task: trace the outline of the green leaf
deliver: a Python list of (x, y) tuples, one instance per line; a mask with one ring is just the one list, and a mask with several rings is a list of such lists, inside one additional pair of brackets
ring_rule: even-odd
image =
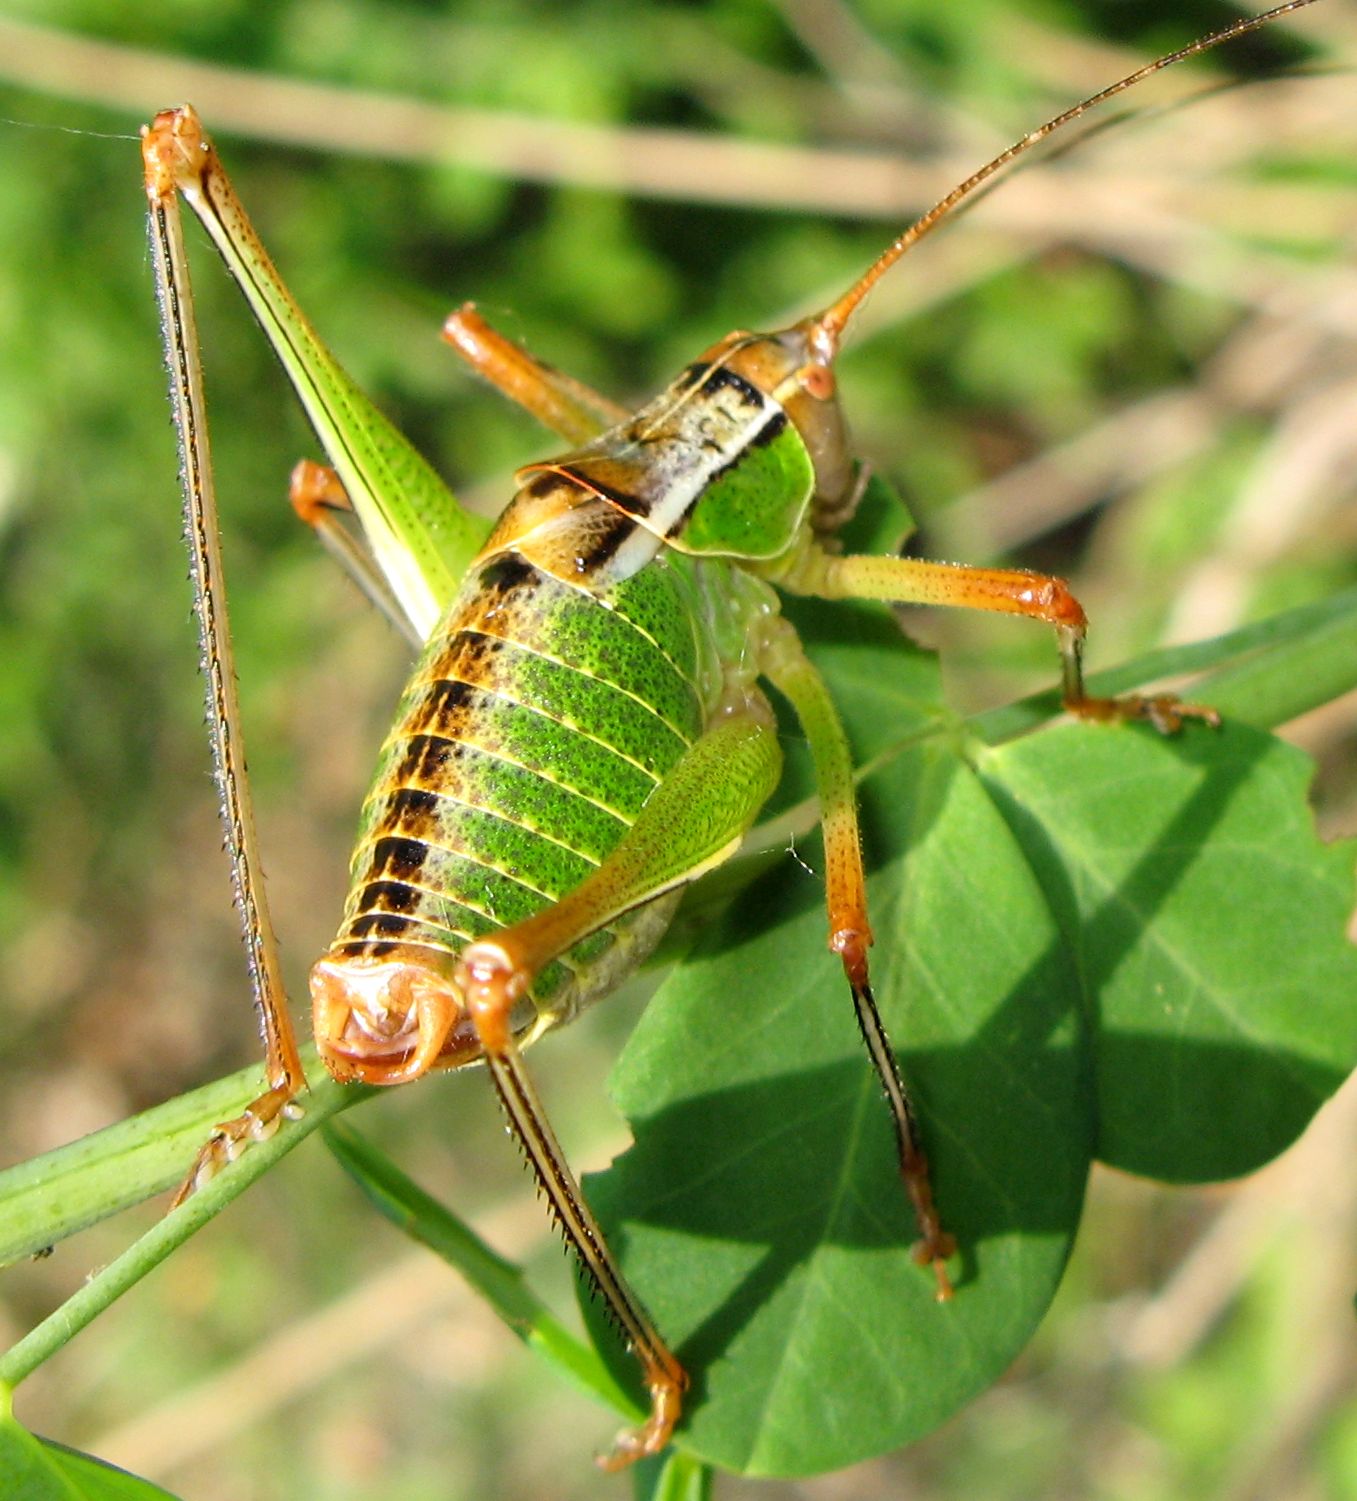
[(8, 1501), (175, 1501), (170, 1493), (153, 1484), (75, 1450), (43, 1440), (29, 1433), (15, 1420), (9, 1408), (8, 1394), (0, 1387), (0, 1493)]
[[(846, 630), (823, 632), (817, 655), (840, 653), (832, 680), (875, 761), (862, 785), (877, 995), (921, 1109), (942, 1215), (963, 1248), (955, 1304), (940, 1308), (908, 1253), (914, 1233), (893, 1166), (887, 1122), (852, 1022), (843, 976), (826, 951), (818, 847), (811, 841), (760, 878), (701, 937), (651, 1003), (617, 1069), (613, 1087), (636, 1144), (587, 1187), (641, 1297), (694, 1376), (678, 1444), (714, 1465), (761, 1474), (810, 1474), (891, 1450), (935, 1427), (1005, 1369), (1045, 1313), (1075, 1229), (1090, 1155), (1173, 1181), (1199, 1181), (1248, 1171), (1286, 1148), (1357, 1061), (1357, 957), (1344, 936), (1353, 900), (1353, 848), (1318, 842), (1305, 796), (1311, 765), (1299, 752), (1241, 722), (1164, 739), (1145, 726), (1060, 725), (998, 748), (967, 740), (909, 684), (928, 660), (894, 648), (856, 613)], [(1221, 663), (1260, 649), (1305, 650), (1334, 626), (1297, 615), (1295, 622), (1216, 643), (1202, 660)]]
[(938, 1306), (931, 1277), (910, 1260), (914, 1230), (898, 1177), (888, 1116), (858, 1039), (841, 966), (826, 952), (821, 883), (793, 860), (749, 891), (652, 1001), (615, 1071), (612, 1089), (634, 1128), (635, 1145), (586, 1188), (642, 1297), (694, 1377), (681, 1444), (714, 1465), (768, 1475), (826, 1471), (903, 1444), (934, 1427), (997, 1377), (1025, 1344), (1051, 1299), (1073, 1237), (1092, 1145), (1088, 1073), (1072, 964), (1030, 871), (976, 776), (952, 751), (932, 747), (896, 757), (869, 785), (877, 992), (920, 1107), (938, 1182), (946, 1186), (946, 1221), (963, 1245), (954, 1302)]
[[(952, 722), (944, 703), (938, 657), (909, 643), (890, 614), (871, 604), (847, 603), (828, 609), (816, 601), (785, 599), (782, 612), (794, 624), (830, 687), (860, 766)], [(781, 784), (763, 812), (767, 819), (814, 798), (814, 777), (808, 747), (799, 725), (779, 700), (779, 730), (786, 764)]]
[[(260, 1066), (253, 1065), (52, 1151), (0, 1171), (0, 1267), (40, 1252), (64, 1238), (182, 1182), (196, 1154), (218, 1122), (233, 1118), (266, 1087)], [(312, 1047), (305, 1054), (309, 1067), (317, 1061)]]
[(712, 1471), (682, 1452), (671, 1448), (660, 1457), (639, 1462), (631, 1472), (634, 1501), (710, 1501), (713, 1478)]
[(1104, 727), (1067, 725), (982, 755), (982, 775), (1037, 872), (1076, 959), (1096, 1022), (1100, 1157), (1113, 1165), (1173, 1182), (1206, 1181), (1249, 1172), (1288, 1147), (1357, 1060), (1357, 952), (1343, 938), (1353, 901), (1354, 840), (1326, 847), (1317, 839), (1305, 797), (1313, 766), (1301, 752), (1245, 725), (1229, 724), (1219, 734), (1191, 732), (1169, 741), (1144, 730), (1109, 733)]
[(1225, 664), (1202, 685), (1203, 696), (1226, 715), (1265, 727), (1276, 726), (1343, 695), (1357, 686), (1357, 588), (1352, 588), (1249, 625), (1214, 643), (1200, 643), (1203, 648), (1224, 644), (1232, 647)]
[[(695, 1378), (677, 1440), (687, 1458), (759, 1473), (814, 1473), (894, 1448), (932, 1429), (994, 1379), (1023, 1347), (1051, 1300), (1077, 1223), (1093, 1143), (1107, 1161), (1176, 1180), (1244, 1171), (1286, 1147), (1357, 1056), (1357, 963), (1342, 934), (1352, 895), (1351, 849), (1317, 842), (1305, 802), (1308, 762), (1299, 753), (1240, 723), (1163, 740), (1144, 727), (1063, 725), (997, 748), (968, 740), (942, 707), (933, 658), (905, 648), (883, 613), (851, 609), (812, 623), (817, 655), (834, 677), (856, 738), (874, 759), (862, 786), (877, 994), (920, 1104), (944, 1220), (961, 1242), (955, 1303), (941, 1308), (908, 1251), (915, 1232), (898, 1183), (887, 1118), (857, 1038), (841, 970), (826, 950), (817, 840), (800, 840), (797, 859), (766, 853), (727, 911), (709, 908), (689, 961), (660, 990), (619, 1065), (614, 1086), (637, 1143), (589, 1190), (641, 1295)], [(0, 1178), (28, 1250), (164, 1185), (213, 1117), (235, 1110), (256, 1084), (238, 1077)], [(602, 1400), (626, 1406), (610, 1376), (556, 1326), (510, 1269), (390, 1165), (346, 1135), (337, 1149), (381, 1209), (462, 1269), (521, 1336)], [(19, 1378), (182, 1239), (193, 1226), (167, 1219), (14, 1351), (0, 1368)], [(1348, 626), (1333, 613), (1210, 645), (1203, 661), (1230, 661), (1237, 651), (1304, 650)], [(267, 1165), (279, 1142), (262, 1145), (185, 1208), (205, 1217)], [(307, 1114), (312, 1125), (354, 1094), (322, 1081)], [(634, 1390), (634, 1365), (602, 1334), (619, 1381)]]
[[(18, 1222), (17, 1243), (39, 1248), (164, 1189), (184, 1176), (221, 1113), (203, 1108), (233, 1097), (237, 1111), (258, 1091), (258, 1071), (248, 1070), (0, 1175), (0, 1220), (13, 1213)], [(298, 1102), (303, 1112), (300, 1119), (283, 1121), (267, 1140), (256, 1142), (148, 1230), (112, 1262), (92, 1274), (74, 1295), (0, 1356), (0, 1382), (16, 1385), (156, 1266), (328, 1118), (371, 1094), (372, 1090), (340, 1085), (322, 1072)], [(180, 1153), (167, 1183), (165, 1156), (145, 1123), (148, 1116), (162, 1125), (172, 1121), (171, 1145)], [(314, 1048), (302, 1055), (314, 1062)]]
[(519, 1339), (562, 1371), (573, 1383), (633, 1422), (640, 1411), (618, 1386), (594, 1350), (568, 1332), (531, 1289), (521, 1269), (503, 1259), (471, 1227), (419, 1187), (376, 1148), (351, 1128), (334, 1122), (325, 1128), (325, 1140), (338, 1161), (377, 1211), (413, 1239), (429, 1247), (461, 1273)]
[(838, 534), (844, 551), (880, 554), (897, 552), (915, 530), (915, 521), (895, 486), (874, 470), (869, 475), (856, 511)]

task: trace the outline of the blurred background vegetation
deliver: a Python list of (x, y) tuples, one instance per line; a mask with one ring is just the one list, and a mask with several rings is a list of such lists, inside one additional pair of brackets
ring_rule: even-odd
[[(464, 372), (436, 336), (444, 312), (467, 297), (537, 352), (620, 399), (645, 396), (727, 328), (773, 325), (838, 293), (895, 230), (1013, 136), (1143, 61), (1231, 18), (1208, 0), (722, 0), (685, 4), (289, 0), (128, 8), (87, 0), (0, 3), (0, 756), (0, 1163), (23, 1159), (241, 1064), (256, 1046), (215, 821), (178, 530), (174, 456), (143, 231), (135, 128), (160, 106), (197, 103), (292, 287), (349, 368), (475, 504), (502, 504), (512, 469), (554, 443)], [(906, 492), (933, 556), (1015, 560), (1071, 574), (1093, 618), (1095, 668), (1165, 639), (1196, 638), (1353, 581), (1357, 383), (1357, 112), (1352, 109), (1357, 7), (1329, 0), (1203, 64), (1162, 77), (930, 241), (881, 290), (842, 374), (860, 448)], [(359, 1210), (325, 1154), (302, 1151), (24, 1387), (20, 1417), (196, 1498), (585, 1495), (604, 1487), (587, 1462), (611, 1421), (553, 1385), (445, 1271)], [(1009, 1380), (926, 1444), (837, 1477), (766, 1489), (771, 1496), (1319, 1498), (1357, 1495), (1354, 1100), (1340, 1097), (1291, 1156), (1249, 1184), (1179, 1195), (1102, 1174), (1057, 1313)], [(197, 274), (247, 730), (277, 921), (297, 993), (338, 912), (356, 806), (404, 668), (405, 652), (290, 518), (287, 469), (316, 448), (220, 266), (204, 253)], [(481, 1081), (469, 1077), (383, 1098), (364, 1119), (399, 1158), (568, 1299), (561, 1261)], [(603, 1079), (640, 999), (612, 1002), (543, 1052), (541, 1075), (566, 1140), (586, 1167), (619, 1145)], [(1007, 622), (910, 618), (944, 649), (956, 702), (976, 708), (1052, 680), (1047, 634)], [(114, 1223), (7, 1277), (0, 1329), (7, 1343), (132, 1237)], [(1357, 830), (1357, 705), (1348, 699), (1290, 728), (1319, 761), (1318, 813), (1326, 832)]]

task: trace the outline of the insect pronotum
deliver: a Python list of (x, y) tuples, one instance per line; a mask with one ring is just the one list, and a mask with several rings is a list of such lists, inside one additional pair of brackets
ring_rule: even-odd
[[(730, 333), (633, 414), (537, 361), (494, 331), (468, 304), (447, 321), (446, 336), (477, 370), (573, 446), (564, 454), (521, 470), (518, 491), (488, 536), (338, 368), (282, 285), (190, 107), (163, 112), (144, 133), (145, 171), (223, 817), (267, 1046), (268, 1091), (205, 1145), (181, 1194), (222, 1165), (236, 1145), (279, 1124), (305, 1086), (260, 883), (224, 606), (196, 334), (177, 204), (181, 192), (206, 226), (283, 362), (333, 466), (299, 465), (291, 491), (296, 509), (420, 650), (363, 810), (348, 900), (336, 939), (311, 971), (315, 1037), (335, 1078), (390, 1085), (482, 1059), (564, 1234), (641, 1366), (652, 1410), (602, 1463), (613, 1468), (662, 1450), (680, 1416), (687, 1375), (622, 1275), (564, 1157), (521, 1058), (527, 1044), (612, 990), (659, 941), (682, 887), (735, 851), (778, 781), (782, 760), (764, 680), (790, 703), (812, 751), (824, 831), (830, 948), (841, 957), (861, 1032), (894, 1125), (901, 1174), (919, 1225), (918, 1261), (931, 1267), (944, 1300), (953, 1245), (935, 1205), (915, 1113), (872, 995), (867, 957), (871, 943), (849, 747), (828, 689), (778, 608), (778, 590), (816, 597), (947, 604), (1028, 616), (1055, 628), (1066, 709), (1089, 719), (1147, 718), (1163, 733), (1213, 713), (1165, 695), (1101, 700), (1085, 694), (1080, 663), (1086, 616), (1062, 581), (1028, 572), (843, 554), (831, 542), (862, 490), (836, 393), (834, 361), (863, 299), (903, 254), (1004, 166), (1081, 114), (1161, 69), (1313, 2), (1293, 0), (1151, 63), (1037, 128), (977, 171), (900, 235), (855, 284), (826, 308), (775, 334)], [(352, 509), (361, 540), (341, 520)]]

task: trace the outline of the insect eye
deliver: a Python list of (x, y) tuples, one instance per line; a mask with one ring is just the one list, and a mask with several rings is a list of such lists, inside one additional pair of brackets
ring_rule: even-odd
[(797, 380), (806, 393), (818, 400), (827, 401), (832, 400), (836, 393), (836, 382), (833, 372), (828, 366), (816, 363), (804, 366), (797, 373)]

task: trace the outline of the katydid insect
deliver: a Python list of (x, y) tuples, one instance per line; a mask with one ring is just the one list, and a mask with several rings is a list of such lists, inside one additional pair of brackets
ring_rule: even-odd
[(519, 489), (489, 535), (352, 386), (285, 291), (190, 108), (161, 113), (144, 135), (154, 254), (179, 435), (218, 780), (257, 998), (265, 1021), (269, 1090), (204, 1146), (184, 1192), (252, 1136), (277, 1127), (305, 1086), (260, 885), (224, 609), (197, 345), (177, 204), (181, 192), (204, 223), (280, 357), (333, 466), (300, 468), (292, 485), (297, 510), (421, 651), (364, 807), (346, 909), (335, 941), (310, 973), (315, 1037), (337, 1079), (396, 1085), (435, 1070), (483, 1061), (568, 1243), (639, 1361), (652, 1406), (643, 1427), (621, 1435), (606, 1465), (614, 1468), (664, 1448), (680, 1415), (687, 1376), (619, 1270), (556, 1139), (520, 1056), (529, 1043), (614, 989), (658, 942), (684, 886), (735, 852), (777, 783), (782, 759), (765, 682), (791, 706), (813, 754), (825, 841), (829, 946), (841, 958), (860, 1029), (893, 1120), (901, 1174), (919, 1225), (918, 1261), (932, 1268), (940, 1300), (952, 1295), (946, 1264), (955, 1248), (935, 1204), (916, 1116), (870, 988), (866, 899), (849, 746), (827, 687), (779, 610), (779, 591), (819, 598), (947, 604), (1027, 616), (1056, 630), (1065, 708), (1088, 719), (1146, 719), (1165, 734), (1212, 712), (1167, 695), (1091, 698), (1081, 676), (1085, 613), (1061, 580), (1019, 571), (840, 553), (833, 541), (863, 489), (836, 392), (834, 362), (862, 300), (903, 254), (1004, 166), (1092, 107), (1175, 62), (1313, 2), (1294, 0), (1159, 59), (1047, 122), (981, 168), (896, 239), (858, 281), (825, 309), (775, 334), (731, 333), (699, 356), (655, 399), (632, 414), (525, 354), (467, 306), (447, 320), (446, 336), (475, 369), (574, 446), (519, 473)]

